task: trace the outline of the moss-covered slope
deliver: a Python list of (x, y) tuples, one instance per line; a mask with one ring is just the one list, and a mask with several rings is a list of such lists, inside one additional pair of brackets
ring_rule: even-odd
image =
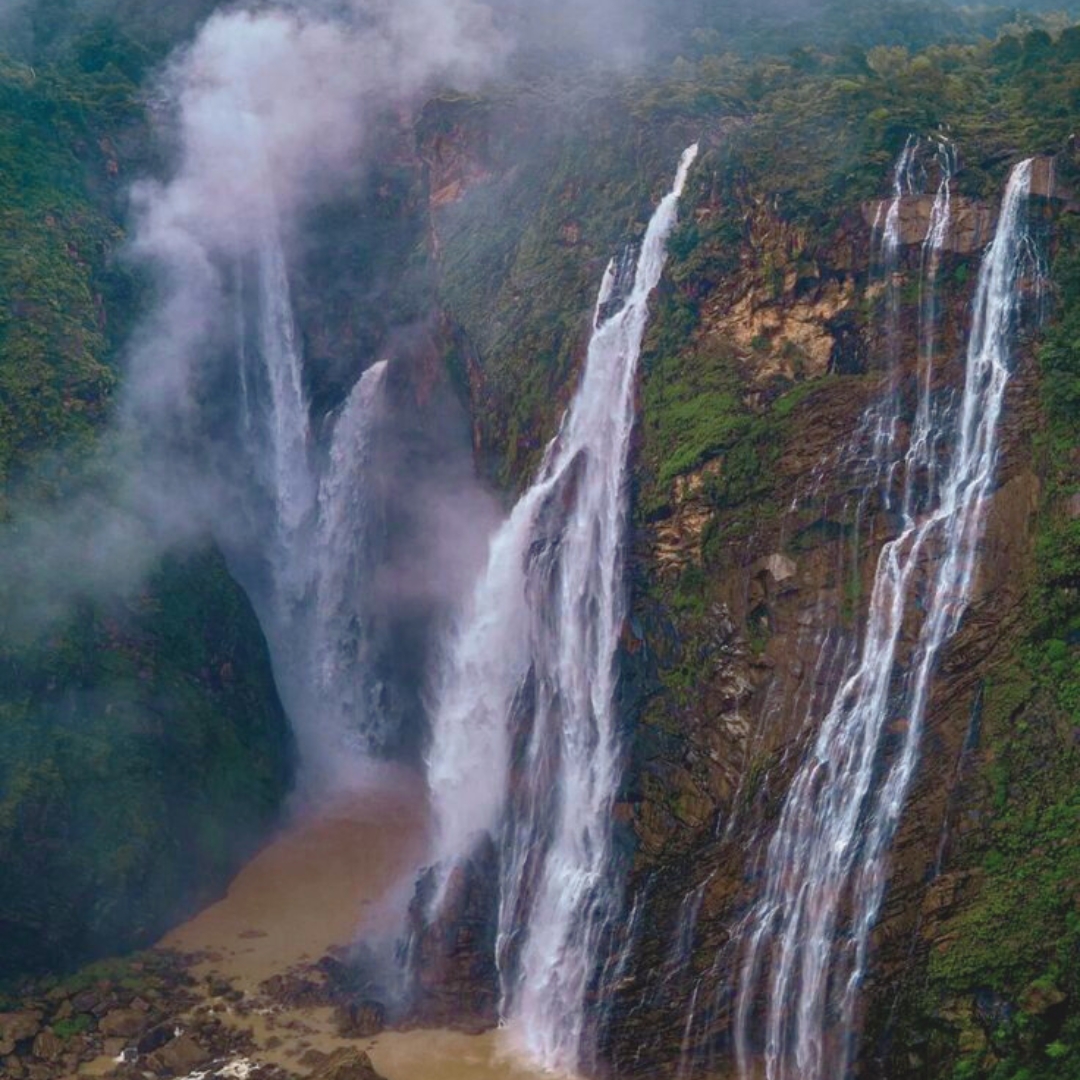
[(95, 955), (146, 944), (223, 888), (232, 872), (274, 824), (290, 774), (291, 744), (257, 619), (216, 554), (209, 552), (183, 560), (167, 559), (142, 590), (127, 601), (84, 605), (33, 648), (0, 647), (0, 857), (5, 885), (0, 895), (0, 976), (40, 967), (60, 968)]

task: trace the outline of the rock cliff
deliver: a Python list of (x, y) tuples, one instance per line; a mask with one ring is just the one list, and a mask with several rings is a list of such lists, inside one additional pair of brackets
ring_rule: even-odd
[[(772, 103), (746, 111), (674, 108), (662, 134), (639, 105), (640, 135), (616, 176), (644, 175), (643, 196), (661, 174), (656, 158), (692, 131), (706, 146), (688, 194), (647, 344), (636, 455), (631, 617), (624, 636), (622, 692), (629, 762), (616, 828), (627, 874), (626, 910), (648, 913), (629, 927), (625, 968), (602, 1012), (598, 1059), (619, 1076), (727, 1075), (732, 1068), (731, 1011), (740, 958), (739, 931), (789, 782), (858, 638), (878, 550), (895, 533), (894, 517), (871, 497), (853, 446), (864, 407), (880, 393), (888, 351), (903, 357), (900, 393), (914, 401), (921, 252), (933, 196), (901, 198), (898, 330), (889, 339), (883, 286), (874, 273), (874, 224), (888, 195), (888, 167), (902, 127), (839, 133), (836, 97), (815, 106), (780, 90)], [(1028, 290), (1026, 326), (1008, 395), (999, 470), (973, 600), (935, 680), (919, 768), (896, 842), (864, 996), (861, 1068), (868, 1075), (939, 1077), (954, 1067), (978, 1077), (1015, 1063), (1059, 1061), (1072, 1014), (1070, 903), (1038, 902), (1050, 942), (995, 969), (976, 938), (982, 933), (1008, 939), (1007, 917), (994, 892), (1017, 861), (1016, 818), (1025, 814), (1033, 838), (1041, 816), (1073, 813), (1037, 779), (1036, 763), (1058, 752), (1062, 790), (1072, 790), (1067, 696), (1053, 700), (1039, 636), (1064, 631), (1035, 626), (1047, 547), (1060, 542), (1076, 457), (1050, 447), (1076, 420), (1056, 420), (1037, 328), (1054, 306)], [(595, 170), (578, 158), (573, 135), (557, 146), (582, 179), (513, 159), (494, 150), (482, 110), (459, 102), (427, 155), (438, 179), (432, 201), (441, 296), (470, 339), (470, 388), (478, 459), (506, 484), (523, 482), (560, 410), (587, 329), (568, 320), (567, 311), (588, 311), (589, 279), (559, 276), (567, 249), (595, 276), (619, 238), (592, 225), (584, 176), (612, 191), (603, 139), (621, 135), (617, 107), (603, 113)], [(1005, 164), (1016, 157), (1013, 119), (967, 144), (960, 133), (952, 219), (938, 276), (938, 390), (957, 386), (979, 257), (994, 227)], [(1035, 162), (1032, 204), (1045, 257), (1070, 258), (1076, 165), (1070, 145)], [(527, 192), (547, 241), (519, 223), (489, 243), (479, 231), (486, 212), (521, 203)], [(1022, 760), (1006, 767), (1001, 754), (1022, 743)], [(832, 144), (810, 146), (816, 124)], [(1065, 147), (1063, 128), (1046, 136)], [(883, 102), (870, 127), (893, 108)]]

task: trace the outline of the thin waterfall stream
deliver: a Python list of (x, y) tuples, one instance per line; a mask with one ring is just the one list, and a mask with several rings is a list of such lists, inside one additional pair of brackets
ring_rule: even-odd
[[(767, 1080), (821, 1080), (849, 1075), (859, 991), (866, 968), (868, 945), (885, 890), (887, 857), (916, 764), (935, 668), (943, 646), (956, 631), (971, 596), (983, 527), (998, 456), (998, 435), (1024, 273), (1033, 268), (1026, 216), (1032, 162), (1024, 160), (1010, 173), (994, 238), (984, 256), (974, 298), (962, 396), (954, 409), (935, 407), (932, 395), (934, 280), (949, 225), (949, 164), (945, 164), (923, 252), (919, 398), (906, 453), (894, 449), (898, 422), (894, 379), (884, 407), (878, 407), (875, 444), (885, 504), (899, 513), (899, 532), (880, 552), (860, 648), (794, 778), (767, 853), (759, 896), (746, 921), (735, 1017), (736, 1052), (741, 1076), (756, 1076), (761, 1063)], [(899, 207), (913, 153), (910, 140), (898, 167), (894, 207)], [(884, 257), (888, 271), (895, 239), (893, 208), (885, 215)], [(920, 608), (919, 624), (906, 641), (905, 617), (913, 603)], [(883, 761), (883, 745), (892, 725), (895, 746)], [(902, 469), (903, 481), (893, 502), (894, 476)]]
[(616, 712), (616, 650), (626, 612), (623, 566), (627, 511), (627, 462), (633, 425), (637, 365), (648, 317), (648, 298), (660, 280), (680, 195), (697, 153), (696, 145), (684, 151), (673, 186), (653, 215), (637, 255), (613, 261), (604, 274), (580, 386), (535, 480), (491, 542), (488, 562), (454, 630), (436, 685), (429, 781), (437, 822), (436, 856), (445, 876), (486, 834), (496, 836), (500, 859), (497, 958), (501, 989), (501, 1015), (529, 1058), (548, 1070), (574, 1072), (587, 1051), (587, 993), (600, 965), (600, 938), (621, 907), (621, 891), (611, 849), (611, 813), (622, 771)]
[(331, 424), (326, 454), (317, 454), (303, 375), (304, 360), (292, 302), (287, 259), (257, 120), (245, 117), (251, 165), (264, 173), (261, 198), (251, 212), (258, 215), (254, 249), (235, 264), (235, 340), (238, 404), (236, 440), (261, 493), (251, 506), (254, 537), (264, 564), (249, 584), (262, 610), (279, 685), (294, 724), (308, 785), (313, 791), (347, 787), (363, 774), (364, 764), (387, 738), (384, 721), (367, 703), (371, 682), (365, 662), (369, 631), (369, 586), (377, 562), (379, 509), (371, 475), (377, 430), (385, 405), (386, 360), (374, 364), (362, 374)]

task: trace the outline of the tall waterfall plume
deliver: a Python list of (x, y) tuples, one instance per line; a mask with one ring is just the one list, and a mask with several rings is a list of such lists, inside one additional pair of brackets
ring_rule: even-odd
[[(736, 1045), (741, 1076), (759, 1075), (755, 1059), (760, 1051), (767, 1080), (820, 1080), (844, 1077), (850, 1070), (857, 999), (866, 964), (868, 943), (884, 892), (887, 857), (916, 763), (934, 671), (943, 645), (955, 633), (970, 597), (982, 531), (997, 460), (998, 433), (1018, 311), (1021, 278), (1031, 267), (1031, 244), (1025, 227), (1032, 162), (1017, 164), (1009, 178), (994, 239), (983, 258), (973, 306), (962, 398), (955, 409), (933, 408), (932, 392), (933, 327), (922, 327), (918, 405), (906, 451), (885, 464), (884, 476), (904, 471), (897, 502), (900, 531), (880, 552), (860, 647), (791, 786), (767, 854), (760, 896), (748, 917), (736, 1007)], [(923, 254), (923, 314), (933, 311), (932, 290), (940, 251), (948, 230), (948, 168), (944, 172)], [(899, 746), (883, 760), (883, 741), (890, 723), (899, 720)], [(904, 617), (915, 604), (920, 620), (911, 643), (903, 641)], [(764, 997), (763, 1016), (756, 1015), (758, 993)]]
[(586, 993), (598, 967), (600, 938), (622, 901), (611, 848), (611, 814), (621, 772), (615, 708), (617, 642), (627, 612), (622, 570), (627, 511), (626, 470), (633, 422), (637, 364), (648, 317), (648, 298), (660, 279), (681, 193), (698, 148), (684, 151), (673, 187), (654, 212), (636, 260), (614, 261), (604, 276), (581, 384), (534, 482), (492, 540), (487, 564), (455, 629), (438, 679), (428, 777), (438, 824), (437, 857), (445, 870), (468, 855), (484, 833), (495, 835), (501, 855), (497, 951), (502, 1014), (528, 1056), (551, 1070), (574, 1071), (586, 1049)]
[(255, 545), (261, 550), (261, 567), (243, 576), (258, 605), (273, 654), (278, 682), (296, 731), (304, 772), (312, 787), (349, 782), (348, 772), (380, 745), (379, 716), (367, 706), (364, 654), (368, 629), (364, 604), (376, 562), (379, 511), (371, 474), (387, 364), (383, 360), (364, 372), (334, 421), (324, 462), (314, 451), (307, 400), (303, 386), (303, 359), (293, 314), (286, 260), (270, 198), (266, 197), (258, 246), (236, 269), (236, 341), (239, 404), (238, 443), (258, 483), (259, 497), (246, 493)]
[(369, 637), (366, 597), (370, 596), (371, 582), (383, 551), (380, 504), (373, 468), (380, 422), (383, 415), (387, 364), (384, 359), (366, 370), (354, 387), (334, 425), (327, 466), (320, 483), (311, 575), (314, 589), (310, 663), (319, 702), (319, 721), (324, 733), (319, 743), (331, 757), (365, 755), (384, 740), (381, 724), (385, 719), (370, 700), (371, 680), (368, 661)]

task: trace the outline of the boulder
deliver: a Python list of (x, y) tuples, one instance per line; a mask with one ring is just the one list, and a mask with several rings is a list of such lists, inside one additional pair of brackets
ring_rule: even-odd
[(34, 1057), (47, 1062), (55, 1062), (61, 1057), (65, 1049), (64, 1043), (52, 1030), (44, 1029), (35, 1036), (32, 1048), (32, 1052)]
[(127, 1039), (139, 1035), (148, 1025), (148, 1018), (146, 1014), (136, 1009), (116, 1009), (103, 1016), (99, 1022), (99, 1028), (103, 1035), (119, 1037)]
[(17, 1043), (33, 1038), (40, 1031), (42, 1024), (42, 1013), (36, 1010), (25, 1010), (16, 1012), (0, 1013), (0, 1057), (12, 1054)]
[(380, 1002), (367, 1000), (358, 1003), (343, 1005), (336, 1010), (335, 1017), (337, 1032), (343, 1038), (359, 1039), (371, 1037), (382, 1032), (385, 1027), (385, 1010)]
[(145, 1058), (144, 1064), (147, 1069), (161, 1076), (184, 1076), (208, 1062), (213, 1056), (190, 1036), (185, 1034), (173, 1039)]
[(174, 1023), (166, 1022), (151, 1029), (142, 1035), (136, 1045), (139, 1054), (144, 1055), (153, 1053), (172, 1040), (177, 1036), (177, 1029)]
[(331, 1055), (324, 1065), (311, 1075), (310, 1080), (386, 1080), (376, 1072), (367, 1054), (352, 1048), (344, 1048)]
[(101, 1000), (102, 996), (101, 992), (95, 988), (91, 988), (79, 992), (74, 997), (70, 999), (72, 1008), (75, 1012), (86, 1013), (93, 1012), (96, 1008)]

